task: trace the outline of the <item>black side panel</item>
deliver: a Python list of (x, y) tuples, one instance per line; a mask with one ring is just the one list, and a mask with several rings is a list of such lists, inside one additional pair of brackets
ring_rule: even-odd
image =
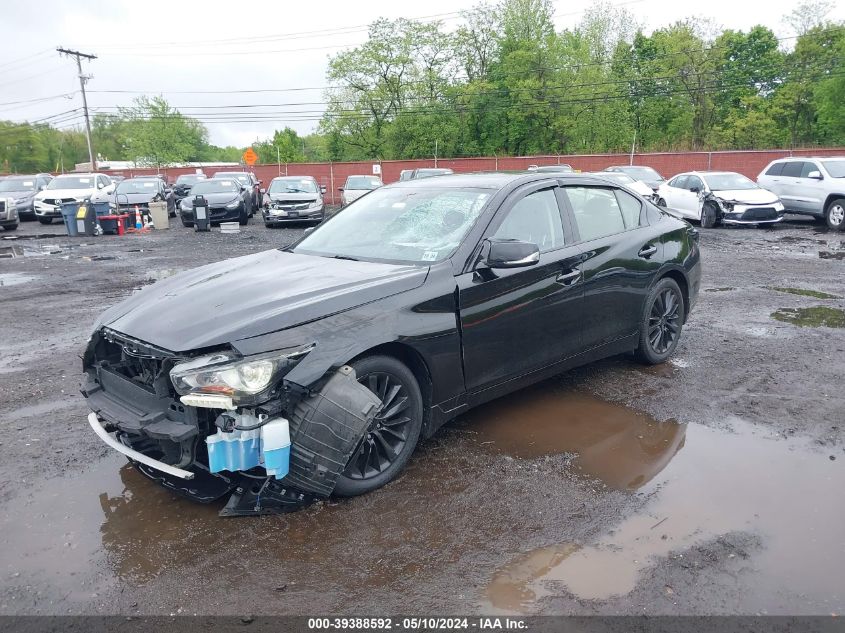
[(337, 478), (344, 469), (352, 454), (369, 427), (381, 403), (378, 397), (358, 382), (354, 370), (348, 366), (342, 366), (315, 396), (299, 401), (290, 418), (291, 450), (289, 474), (283, 480), (284, 484), (309, 492), (325, 495), (332, 494)]

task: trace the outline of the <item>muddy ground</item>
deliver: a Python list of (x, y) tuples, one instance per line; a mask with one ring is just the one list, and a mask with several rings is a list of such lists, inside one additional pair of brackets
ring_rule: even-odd
[(623, 356), (585, 367), (465, 415), (422, 444), (405, 475), (365, 498), (327, 501), (288, 516), (218, 519), (219, 506), (201, 506), (176, 497), (142, 477), (97, 439), (86, 424), (86, 406), (78, 391), (81, 352), (95, 315), (142, 286), (181, 269), (290, 243), (303, 227), (269, 230), (254, 222), (238, 235), (198, 234), (181, 226), (145, 236), (66, 239), (60, 227), (24, 223), (11, 240), (0, 240), (0, 553), (0, 614), (473, 614), (478, 613), (573, 614), (828, 614), (845, 612), (842, 491), (845, 487), (845, 353), (845, 235), (796, 218), (773, 229), (730, 228), (702, 231), (703, 290), (672, 363), (648, 369)]

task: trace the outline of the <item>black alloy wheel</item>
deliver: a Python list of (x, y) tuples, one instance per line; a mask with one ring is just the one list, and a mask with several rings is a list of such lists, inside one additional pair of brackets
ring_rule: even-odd
[(341, 496), (351, 496), (363, 494), (382, 486), (397, 476), (407, 463), (417, 444), (422, 424), (423, 405), (420, 390), (413, 373), (397, 359), (387, 356), (372, 356), (352, 363), (359, 381), (381, 400), (381, 407), (339, 478), (334, 493)]
[(719, 222), (719, 213), (716, 207), (711, 203), (706, 203), (702, 209), (700, 223), (703, 228), (714, 228)]
[(637, 355), (640, 360), (649, 364), (658, 364), (666, 361), (676, 349), (679, 341), (684, 321), (685, 308), (683, 298), (677, 282), (670, 278), (663, 278), (655, 286), (650, 293), (644, 307), (644, 314), (641, 322), (639, 346), (637, 350)]

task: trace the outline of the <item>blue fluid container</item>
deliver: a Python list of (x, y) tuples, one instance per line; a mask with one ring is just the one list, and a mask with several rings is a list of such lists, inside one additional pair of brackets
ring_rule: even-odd
[(260, 430), (246, 431), (234, 431), (230, 433), (225, 433), (218, 429), (216, 434), (206, 438), (209, 460), (209, 468), (212, 473), (223, 471), (239, 471), (248, 470), (259, 465), (260, 461), (260, 447), (261, 441)]

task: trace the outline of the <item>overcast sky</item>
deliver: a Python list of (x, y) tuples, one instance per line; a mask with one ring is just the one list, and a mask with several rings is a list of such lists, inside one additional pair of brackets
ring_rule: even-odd
[[(393, 0), (370, 0), (363, 2), (312, 0), (305, 2), (254, 0), (243, 4), (213, 0), (199, 2), (152, 0), (143, 2), (124, 0), (44, 0), (37, 2), (4, 2), (0, 27), (0, 119), (32, 121), (48, 117), (61, 128), (80, 124), (79, 111), (63, 114), (81, 107), (81, 95), (64, 96), (79, 90), (74, 62), (55, 53), (57, 45), (98, 55), (98, 59), (84, 64), (84, 71), (93, 75), (88, 85), (90, 106), (94, 112), (128, 104), (139, 93), (161, 94), (182, 111), (205, 118), (213, 144), (244, 146), (271, 135), (274, 129), (289, 125), (301, 133), (311, 132), (317, 125), (328, 57), (338, 51), (362, 43), (367, 35), (365, 25), (380, 17), (441, 18), (446, 28), (453, 28), (459, 22), (455, 12), (472, 7), (476, 0), (429, 0), (424, 3), (404, 3)], [(780, 19), (796, 5), (794, 0), (745, 1), (711, 0), (694, 5), (700, 16), (710, 17), (723, 28), (746, 29), (759, 22), (770, 27), (780, 36), (792, 35)], [(612, 0), (633, 12), (648, 31), (691, 15), (690, 3), (673, 0)], [(243, 112), (288, 112), (269, 122), (214, 122), (214, 106), (252, 105), (267, 104), (266, 108), (244, 108)], [(575, 26), (590, 3), (585, 0), (559, 0), (555, 4), (557, 29)], [(829, 18), (845, 19), (845, 3), (839, 2)], [(259, 90), (280, 92), (233, 93)]]

